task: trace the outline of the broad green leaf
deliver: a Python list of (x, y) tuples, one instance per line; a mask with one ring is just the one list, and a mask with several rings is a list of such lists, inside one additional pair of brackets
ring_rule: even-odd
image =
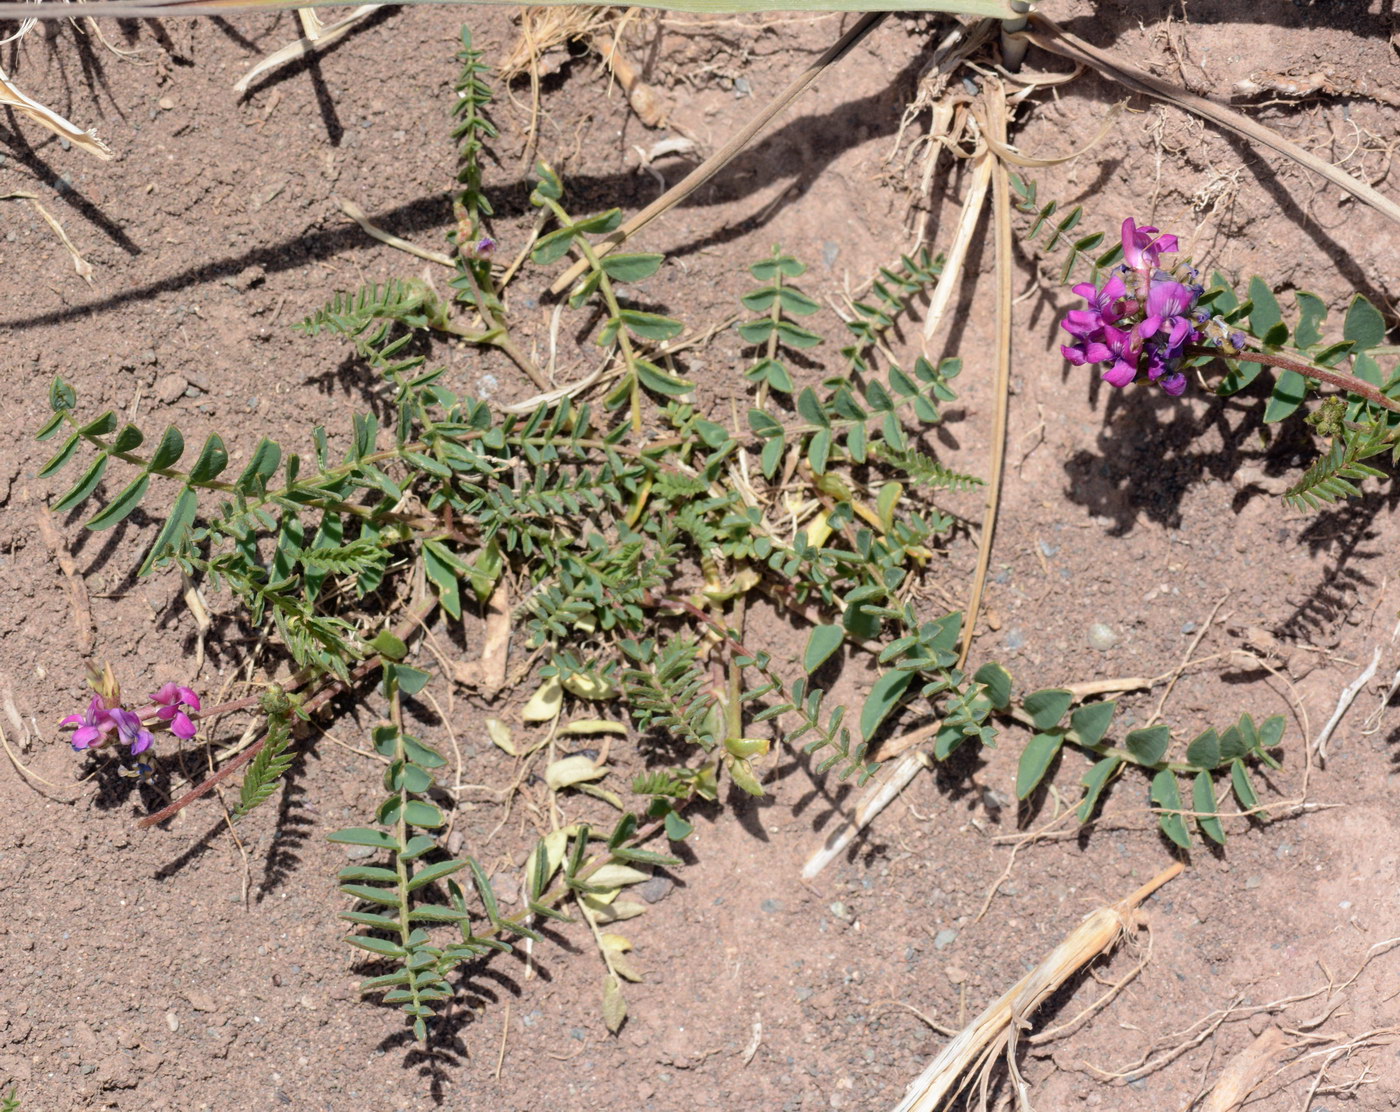
[(80, 435), (74, 431), (69, 437), (62, 447), (45, 464), (37, 473), (38, 478), (43, 479), (55, 474), (70, 462), (82, 440)]
[(1001, 664), (990, 662), (981, 666), (973, 676), (973, 680), (985, 687), (986, 695), (992, 706), (999, 710), (1004, 710), (1010, 705), (1012, 690), (1012, 677)]
[(640, 382), (646, 388), (667, 396), (678, 397), (694, 391), (694, 384), (671, 374), (650, 361), (639, 359), (632, 363)]
[(438, 807), (422, 800), (408, 800), (403, 808), (403, 817), (408, 824), (425, 829), (436, 829), (442, 827), (446, 821), (444, 815)]
[(678, 335), (684, 328), (683, 322), (657, 314), (629, 309), (621, 309), (618, 315), (622, 322), (633, 334), (644, 339), (662, 341)]
[(777, 292), (777, 296), (784, 312), (799, 316), (811, 315), (820, 309), (819, 303), (793, 287), (783, 286)]
[(334, 843), (367, 846), (383, 849), (399, 849), (399, 843), (394, 836), (385, 831), (372, 828), (346, 828), (328, 835), (327, 840)]
[(1281, 715), (1274, 715), (1267, 719), (1259, 725), (1258, 732), (1259, 747), (1264, 748), (1273, 748), (1278, 746), (1285, 730), (1285, 718)]
[(1229, 396), (1242, 390), (1255, 380), (1263, 369), (1262, 365), (1255, 362), (1241, 361), (1234, 364), (1224, 377), (1216, 389), (1217, 396)]
[(670, 841), (683, 841), (693, 832), (694, 826), (673, 810), (667, 812), (663, 820), (666, 834)]
[(789, 256), (776, 253), (773, 256), (751, 265), (749, 269), (756, 280), (772, 282), (780, 275), (791, 278), (799, 277), (807, 270), (806, 265)]
[(1283, 370), (1277, 378), (1263, 416), (1264, 423), (1274, 423), (1291, 416), (1304, 401), (1307, 393), (1307, 385), (1305, 377), (1294, 370)]
[(407, 653), (407, 647), (404, 642), (390, 631), (386, 629), (367, 642), (368, 646), (376, 652), (391, 660), (401, 660)]
[(755, 363), (744, 375), (749, 381), (765, 382), (774, 390), (789, 394), (796, 388), (783, 362), (764, 358)]
[(1357, 292), (1348, 308), (1343, 329), (1343, 338), (1353, 342), (1357, 351), (1364, 351), (1381, 345), (1385, 338), (1385, 321), (1380, 312), (1361, 294)]
[(144, 575), (160, 560), (164, 558), (167, 549), (174, 545), (180, 535), (194, 522), (198, 504), (198, 496), (188, 487), (184, 487), (178, 496), (169, 516), (163, 524), (138, 573)]
[(766, 343), (769, 337), (775, 330), (775, 323), (769, 318), (763, 318), (737, 324), (736, 329), (747, 344), (760, 345)]
[(388, 939), (363, 935), (348, 935), (344, 940), (350, 945), (378, 955), (398, 958), (404, 956), (405, 952), (402, 946)]
[(1090, 747), (1098, 745), (1106, 734), (1116, 709), (1116, 701), (1111, 700), (1081, 706), (1074, 711), (1070, 719), (1070, 727), (1083, 745)]
[(1035, 790), (1061, 748), (1063, 737), (1062, 732), (1036, 733), (1023, 751), (1018, 766), (1015, 788), (1017, 798), (1024, 800)]
[(1221, 739), (1213, 728), (1209, 728), (1196, 737), (1188, 746), (1185, 760), (1201, 769), (1214, 769), (1222, 763)]
[(603, 269), (611, 279), (620, 282), (631, 283), (639, 282), (653, 275), (665, 260), (662, 254), (640, 253), (638, 254), (614, 254), (602, 257), (601, 264)]
[(1257, 795), (1250, 780), (1247, 769), (1242, 760), (1234, 760), (1231, 765), (1230, 772), (1233, 791), (1242, 809), (1248, 811), (1258, 807), (1259, 803)]
[(178, 428), (170, 424), (165, 430), (149, 462), (149, 470), (158, 471), (172, 467), (180, 458), (184, 450), (184, 439)]
[(107, 411), (88, 423), (80, 427), (79, 432), (87, 436), (102, 436), (110, 433), (117, 427), (117, 419), (113, 411)]
[(532, 250), (531, 257), (534, 262), (540, 265), (549, 265), (557, 261), (567, 253), (572, 245), (574, 229), (569, 227), (554, 230), (539, 238)]
[(218, 476), (228, 465), (228, 455), (221, 438), (215, 433), (209, 435), (195, 463), (189, 471), (189, 481), (193, 483), (209, 482)]
[(420, 692), (432, 678), (431, 673), (415, 667), (400, 663), (389, 665), (399, 689), (403, 694), (411, 696)]
[(281, 461), (282, 451), (280, 445), (263, 436), (257, 445), (246, 467), (234, 484), (238, 490), (248, 493), (261, 489), (276, 471)]
[(594, 216), (586, 217), (576, 221), (571, 227), (576, 233), (605, 234), (615, 229), (621, 221), (621, 214), (620, 209), (614, 208)]
[(76, 404), (76, 394), (73, 388), (60, 377), (56, 376), (50, 386), (49, 398), (51, 407), (56, 413), (73, 409)]
[(796, 403), (799, 414), (809, 422), (823, 428), (830, 427), (830, 422), (819, 401), (816, 394), (811, 388), (807, 386), (798, 395)]
[(61, 411), (53, 414), (51, 418), (46, 422), (35, 436), (38, 441), (45, 441), (53, 437), (65, 423), (65, 413)]
[(385, 882), (392, 884), (396, 884), (398, 880), (397, 870), (380, 866), (357, 865), (344, 867), (337, 872), (337, 879), (342, 882), (366, 881)]
[(1281, 309), (1270, 287), (1260, 277), (1252, 277), (1248, 285), (1248, 294), (1253, 306), (1250, 315), (1250, 328), (1254, 335), (1264, 340), (1273, 329), (1282, 323), (1282, 314)]
[(1298, 323), (1294, 330), (1294, 341), (1298, 347), (1305, 350), (1318, 344), (1322, 338), (1320, 325), (1327, 313), (1327, 306), (1317, 295), (1301, 290), (1295, 292), (1295, 299), (1300, 314)]
[(805, 672), (810, 675), (835, 652), (839, 649), (843, 642), (845, 634), (842, 627), (835, 625), (819, 625), (812, 629), (804, 654), (803, 663)]
[(1073, 701), (1072, 693), (1063, 689), (1048, 689), (1029, 694), (1023, 701), (1024, 709), (1031, 718), (1036, 729), (1042, 731), (1051, 729), (1057, 725)]
[(461, 602), (459, 582), (454, 563), (443, 557), (447, 551), (438, 541), (426, 540), (422, 547), (424, 570), (427, 578), (437, 590), (439, 598), (447, 614), (455, 620), (461, 620)]
[(1193, 800), (1192, 810), (1196, 812), (1196, 821), (1203, 834), (1214, 843), (1224, 845), (1226, 838), (1223, 827), (1218, 817), (1211, 774), (1202, 770), (1194, 779), (1192, 796)]
[(87, 523), (87, 528), (94, 531), (100, 531), (115, 525), (137, 509), (149, 486), (149, 476), (143, 472), (133, 481), (114, 499)]
[(78, 505), (88, 497), (101, 481), (107, 467), (108, 455), (103, 451), (92, 463), (77, 484), (66, 493), (51, 507), (54, 512), (64, 512)]
[(399, 908), (402, 904), (397, 890), (364, 884), (348, 884), (339, 886), (340, 891), (356, 899), (384, 906)]
[(885, 719), (895, 709), (916, 673), (909, 671), (896, 670), (884, 674), (875, 682), (861, 710), (860, 721), (861, 736), (867, 741), (871, 740)]
[(833, 435), (831, 429), (822, 429), (812, 436), (808, 444), (807, 451), (808, 462), (815, 474), (820, 475), (826, 472), (832, 447)]
[(1160, 762), (1166, 753), (1170, 743), (1170, 729), (1163, 724), (1131, 731), (1126, 736), (1124, 744), (1127, 749), (1141, 765), (1152, 766)]
[[(1170, 769), (1163, 769), (1157, 773), (1152, 782), (1150, 796), (1152, 803), (1157, 807), (1166, 811), (1179, 812), (1183, 809), (1180, 793), (1175, 774)], [(1163, 832), (1172, 842), (1184, 849), (1190, 849), (1190, 836), (1184, 817), (1180, 813), (1159, 814), (1159, 825)]]
[(1123, 763), (1119, 757), (1107, 757), (1095, 763), (1082, 777), (1081, 782), (1085, 789), (1085, 794), (1077, 809), (1077, 815), (1081, 823), (1087, 822), (1092, 816), (1102, 792)]
[(144, 442), (144, 435), (135, 425), (128, 423), (122, 427), (112, 442), (112, 450), (114, 454), (130, 453)]

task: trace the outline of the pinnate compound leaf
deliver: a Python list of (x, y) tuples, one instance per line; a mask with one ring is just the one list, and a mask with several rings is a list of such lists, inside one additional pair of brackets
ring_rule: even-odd
[(1169, 813), (1159, 814), (1159, 825), (1165, 835), (1175, 844), (1184, 849), (1190, 849), (1189, 832), (1184, 818), (1179, 812), (1183, 809), (1179, 788), (1175, 774), (1169, 769), (1163, 769), (1154, 776), (1151, 787), (1150, 797), (1153, 804)]
[(1061, 748), (1063, 736), (1060, 732), (1048, 733), (1036, 733), (1023, 751), (1018, 766), (1015, 789), (1017, 798), (1024, 800), (1034, 791), (1041, 781)]

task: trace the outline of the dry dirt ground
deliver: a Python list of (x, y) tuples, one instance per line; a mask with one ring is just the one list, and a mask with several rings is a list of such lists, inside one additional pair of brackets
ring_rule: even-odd
[[(89, 288), (26, 200), (0, 207), (0, 314), (6, 367), (0, 465), (0, 728), (39, 782), (0, 768), (0, 1078), (28, 1111), (262, 1109), (887, 1109), (943, 1042), (913, 1011), (951, 1027), (1001, 993), (1093, 907), (1122, 896), (1172, 861), (1135, 781), (1121, 783), (1092, 831), (1013, 847), (1005, 838), (1046, 821), (1008, 804), (1021, 738), (915, 782), (851, 851), (805, 887), (798, 869), (852, 795), (787, 755), (768, 774), (771, 797), (700, 815), (687, 866), (649, 886), (656, 905), (627, 930), (644, 973), (620, 1036), (608, 1036), (599, 1012), (600, 969), (585, 932), (571, 927), (539, 952), (536, 976), (503, 959), (479, 969), (428, 1058), (415, 1051), (394, 1011), (356, 1001), (359, 968), (341, 942), (331, 829), (365, 821), (377, 774), (357, 752), (376, 711), (343, 706), (315, 739), (286, 796), (230, 834), (211, 799), (159, 830), (133, 827), (154, 801), (135, 791), (101, 793), (55, 725), (84, 702), (84, 664), (107, 659), (130, 691), (178, 678), (211, 693), (230, 683), (257, 639), (212, 595), (216, 623), (197, 679), (195, 627), (176, 576), (131, 577), (153, 523), (139, 514), (111, 534), (84, 534), (81, 515), (44, 517), (55, 486), (36, 479), (48, 380), (62, 372), (94, 413), (109, 407), (248, 447), (260, 433), (300, 445), (313, 421), (344, 429), (370, 387), (340, 344), (299, 338), (288, 327), (335, 292), (428, 266), (367, 238), (338, 209), (346, 197), (395, 234), (441, 249), (455, 164), (449, 122), (459, 10), (387, 10), (311, 64), (279, 70), (240, 99), (230, 85), (258, 56), (294, 35), (292, 15), (107, 26), (121, 59), (80, 29), (55, 23), (4, 49), (3, 66), (27, 92), (101, 134), (117, 155), (103, 165), (11, 114), (0, 120), (0, 192), (36, 192), (96, 269)], [(1288, 718), (1282, 771), (1269, 778), (1267, 800), (1299, 796), (1306, 744), (1376, 651), (1380, 661), (1307, 786), (1315, 810), (1270, 822), (1230, 820), (1227, 848), (1190, 854), (1190, 869), (1146, 905), (1150, 931), (1052, 1001), (1037, 1025), (1067, 1024), (1150, 951), (1150, 961), (1102, 1010), (1021, 1056), (1036, 1109), (1180, 1110), (1270, 1021), (1293, 1031), (1294, 1064), (1264, 1082), (1250, 1110), (1400, 1107), (1398, 952), (1382, 952), (1345, 988), (1372, 947), (1400, 934), (1395, 715), (1384, 694), (1398, 665), (1395, 500), (1388, 487), (1321, 514), (1293, 513), (1269, 491), (1308, 462), (1306, 434), (1259, 424), (1264, 396), (1169, 398), (1144, 386), (1115, 393), (1060, 359), (1056, 319), (1072, 298), (1034, 279), (1035, 260), (1021, 248), (1007, 478), (976, 659), (1003, 659), (1023, 688), (1170, 671), (1195, 652), (1162, 711), (1184, 738), (1247, 712)], [(908, 247), (909, 174), (890, 161), (901, 116), (938, 34), (930, 19), (891, 18), (711, 185), (646, 233), (643, 246), (671, 257), (646, 293), (697, 326), (730, 313), (747, 263), (777, 243), (812, 264), (805, 288), (827, 302)], [(1084, 159), (1040, 172), (1042, 195), (1086, 206), (1085, 228), (1114, 228), (1126, 214), (1178, 233), (1195, 258), (1237, 277), (1315, 291), (1337, 311), (1360, 289), (1393, 318), (1400, 287), (1400, 233), (1371, 210), (1177, 111), (1133, 97), (1115, 129)], [(1250, 75), (1331, 75), (1317, 94), (1257, 104), (1255, 117), (1395, 197), (1399, 70), (1390, 3), (1204, 0), (1047, 6), (1071, 31), (1220, 100)], [(646, 74), (703, 151), (718, 145), (838, 35), (843, 19), (676, 19), (644, 31)], [(543, 78), (539, 152), (561, 167), (579, 211), (640, 207), (685, 170), (674, 155), (642, 167), (638, 151), (676, 133), (642, 127), (592, 58), (571, 57)], [(946, 348), (967, 362), (942, 446), (955, 466), (985, 471), (992, 418), (988, 248), (979, 238)], [(1062, 154), (1087, 143), (1121, 91), (1088, 74), (1036, 97), (1015, 134), (1028, 153)], [(506, 254), (528, 235), (525, 83), (499, 108), (504, 134), (489, 179)], [(518, 715), (520, 693), (489, 706), (464, 689), (439, 692), (446, 720), (423, 728), (437, 742), (456, 734), (471, 782), (506, 784), (512, 768), (485, 739), (484, 717)], [(468, 847), (509, 880), (531, 831), (484, 796), (458, 813)], [(691, 363), (703, 404), (724, 413), (738, 391), (739, 341), (723, 337)], [(460, 388), (521, 396), (509, 366), (443, 348)], [(478, 42), (498, 57), (517, 34), (511, 11), (471, 11)], [(553, 308), (536, 286), (516, 293), (516, 313), (541, 336)], [(961, 177), (934, 198), (936, 246), (947, 244)], [(947, 588), (959, 596), (973, 555), (965, 537), (949, 556)], [(1139, 724), (1158, 707), (1162, 685), (1122, 701)], [(164, 746), (160, 761), (197, 777), (206, 758)], [(1083, 762), (1067, 755), (1053, 782), (1072, 801)], [(806, 630), (777, 620), (779, 651), (798, 652)], [(560, 379), (584, 365), (564, 337)], [(1065, 69), (1032, 50), (1029, 69)]]

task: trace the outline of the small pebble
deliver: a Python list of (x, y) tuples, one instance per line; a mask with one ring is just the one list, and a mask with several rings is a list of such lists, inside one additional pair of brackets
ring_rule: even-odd
[(1246, 890), (1254, 890), (1259, 888), (1262, 883), (1262, 877), (1255, 875), (1246, 879), (1245, 886)]
[(637, 893), (647, 904), (655, 904), (666, 898), (674, 885), (674, 881), (668, 876), (661, 874), (656, 874), (636, 888)]
[(770, 898), (762, 901), (760, 906), (762, 911), (769, 914), (774, 914), (784, 911), (784, 905), (782, 900), (774, 898)]
[(733, 91), (736, 99), (746, 97), (752, 95), (752, 86), (748, 79), (744, 77), (739, 77), (734, 80)]
[(1109, 651), (1117, 642), (1117, 636), (1109, 626), (1103, 623), (1095, 623), (1089, 627), (1088, 636), (1088, 642), (1091, 648), (1102, 652)]
[(829, 269), (834, 267), (840, 252), (840, 245), (835, 241), (828, 240), (823, 242), (822, 249), (822, 257), (824, 265)]
[(957, 938), (958, 934), (956, 930), (950, 928), (946, 928), (937, 932), (934, 938), (934, 945), (936, 950), (943, 950)]
[(1011, 627), (1007, 632), (1003, 640), (1004, 647), (1009, 651), (1017, 650), (1024, 647), (1027, 643), (1027, 638), (1021, 629), (1017, 627)]
[(173, 99), (167, 96), (159, 99), (158, 104), (159, 108), (166, 111), (173, 110), (175, 106)]
[(1193, 621), (1186, 621), (1181, 628), (1181, 632), (1184, 636), (1195, 632), (1197, 628), (1197, 624)]
[(172, 1011), (167, 1011), (164, 1017), (165, 1024), (169, 1030), (173, 1033), (178, 1031), (180, 1024), (178, 1016)]

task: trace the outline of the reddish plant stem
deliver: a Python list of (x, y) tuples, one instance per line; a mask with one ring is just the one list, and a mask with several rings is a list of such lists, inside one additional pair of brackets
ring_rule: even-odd
[[(1318, 379), (1363, 398), (1372, 403), (1396, 412), (1400, 412), (1400, 402), (1388, 397), (1372, 384), (1355, 376), (1261, 352), (1249, 351), (1233, 358), (1240, 363), (1252, 362), (1295, 372), (1306, 377)], [(1224, 359), (1220, 352), (1213, 348), (1191, 346), (1185, 350), (1188, 355), (1211, 355)]]
[[(264, 747), (269, 736), (265, 733), (258, 741), (203, 782), (161, 810), (140, 820), (137, 824), (138, 828), (148, 828), (166, 820), (208, 792), (254, 758)], [(302, 709), (308, 715), (318, 709), (336, 695), (348, 690), (354, 684), (372, 674), (382, 666), (383, 657), (376, 655), (357, 666), (350, 674), (350, 684), (334, 678), (305, 701)], [(406, 640), (437, 606), (437, 598), (431, 598), (414, 609), (405, 620), (397, 625), (392, 632), (401, 641)]]

